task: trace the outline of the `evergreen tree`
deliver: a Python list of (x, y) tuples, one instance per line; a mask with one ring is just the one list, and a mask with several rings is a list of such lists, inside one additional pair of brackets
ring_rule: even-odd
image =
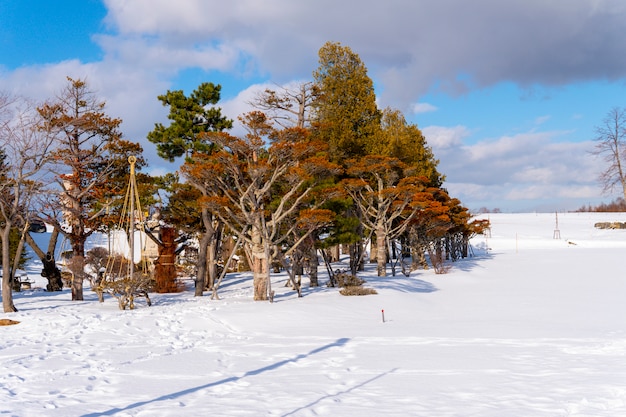
[(381, 125), (381, 129), (379, 140), (375, 141), (369, 153), (375, 155), (386, 156), (398, 159), (407, 165), (411, 170), (411, 175), (426, 177), (429, 181), (429, 186), (438, 187), (443, 183), (444, 177), (438, 172), (437, 167), (439, 161), (435, 158), (431, 148), (427, 144), (426, 139), (420, 130), (416, 125), (407, 123), (402, 113), (398, 110), (387, 108), (382, 112)]
[[(349, 48), (338, 43), (328, 42), (319, 49), (319, 66), (313, 74), (317, 94), (313, 104), (313, 135), (328, 144), (330, 160), (344, 165), (348, 159), (361, 157), (369, 153), (380, 134), (380, 112), (377, 107), (373, 83), (361, 58)], [(350, 267), (353, 275), (360, 266), (363, 251), (362, 240), (363, 229), (355, 216), (359, 213), (352, 204), (336, 216), (337, 224), (343, 224), (341, 232), (331, 233), (335, 238), (342, 237), (342, 243), (350, 243)], [(340, 203), (332, 207), (341, 207)], [(357, 227), (344, 227), (350, 225)]]
[(184, 156), (189, 157), (192, 152), (209, 152), (211, 148), (211, 142), (206, 140), (206, 136), (201, 135), (202, 132), (219, 131), (232, 128), (232, 121), (221, 115), (221, 109), (213, 106), (219, 102), (221, 86), (210, 83), (203, 83), (187, 97), (182, 90), (169, 91), (165, 94), (157, 97), (164, 106), (169, 106), (170, 110), (168, 117), (171, 121), (170, 125), (166, 127), (160, 123), (155, 124), (155, 129), (148, 134), (148, 139), (157, 145), (158, 156), (172, 162), (178, 157)]
[[(168, 117), (171, 121), (170, 125), (166, 127), (159, 123), (155, 124), (155, 129), (148, 134), (148, 139), (157, 145), (157, 150), (160, 157), (172, 162), (178, 157), (184, 156), (189, 161), (194, 154), (207, 155), (215, 151), (215, 146), (206, 133), (213, 132), (219, 132), (232, 127), (232, 121), (221, 115), (221, 109), (211, 106), (219, 102), (221, 86), (210, 83), (203, 83), (187, 97), (182, 90), (170, 91), (157, 97), (165, 106), (169, 106), (170, 110)], [(202, 296), (205, 286), (214, 280), (217, 270), (216, 258), (219, 250), (218, 236), (222, 226), (217, 221), (216, 217), (204, 207), (200, 207), (194, 202), (190, 202), (187, 207), (199, 221), (202, 226), (195, 230), (202, 230), (199, 237), (200, 245), (196, 275), (195, 296)], [(180, 205), (180, 198), (189, 195), (186, 190), (174, 187), (177, 192), (181, 192), (174, 201)]]
[(373, 82), (367, 74), (367, 69), (357, 54), (349, 48), (337, 43), (328, 42), (319, 51), (319, 67), (314, 73), (315, 83), (319, 93), (314, 104), (314, 117), (317, 135), (329, 144), (329, 151), (331, 159), (335, 161), (341, 161), (346, 158), (361, 156), (367, 154), (377, 136), (380, 126), (380, 112), (377, 108)]

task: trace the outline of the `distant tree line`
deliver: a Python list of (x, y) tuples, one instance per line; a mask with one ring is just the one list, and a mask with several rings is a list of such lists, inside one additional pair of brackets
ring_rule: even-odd
[(623, 198), (619, 197), (608, 203), (602, 203), (596, 206), (589, 205), (583, 206), (576, 210), (576, 212), (626, 212), (626, 202)]
[(482, 207), (475, 211), (480, 214), (497, 213), (501, 213), (501, 209), (497, 208), (490, 209), (486, 207)]

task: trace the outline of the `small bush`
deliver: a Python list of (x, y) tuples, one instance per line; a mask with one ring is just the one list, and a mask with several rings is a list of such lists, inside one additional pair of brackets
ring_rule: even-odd
[(362, 285), (365, 281), (353, 275), (345, 273), (340, 273), (335, 276), (336, 282), (338, 287), (357, 287)]
[(362, 287), (365, 281), (353, 275), (345, 273), (340, 273), (335, 276), (337, 286), (341, 287), (340, 294), (346, 296), (358, 296), (365, 295), (378, 294), (374, 289)]
[(346, 296), (357, 296), (370, 295), (377, 294), (377, 291), (371, 288), (369, 288), (358, 286), (351, 286), (340, 289), (340, 294)]
[[(134, 299), (138, 296), (145, 297), (147, 305), (152, 305), (147, 293), (154, 290), (154, 281), (150, 274), (135, 265), (128, 259), (120, 255), (115, 255), (109, 258), (107, 270), (102, 277), (98, 279), (97, 284), (93, 289), (98, 295), (100, 302), (104, 301), (103, 294), (107, 293), (118, 299), (120, 309), (124, 310), (128, 307), (134, 309)], [(130, 272), (132, 267), (133, 271), (132, 278)]]

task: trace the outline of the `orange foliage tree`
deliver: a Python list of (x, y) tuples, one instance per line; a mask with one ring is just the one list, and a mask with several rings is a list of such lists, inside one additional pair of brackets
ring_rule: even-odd
[(419, 263), (423, 267), (427, 267), (424, 254), (428, 252), (431, 263), (437, 273), (445, 273), (444, 262), (447, 259), (457, 260), (468, 256), (469, 248), (469, 239), (478, 233), (482, 233), (489, 223), (480, 221), (471, 221), (471, 216), (468, 209), (464, 207), (458, 199), (450, 197), (445, 189), (433, 187), (428, 189), (426, 193), (422, 193), (422, 209), (414, 218), (408, 232), (408, 241), (413, 257), (413, 268), (417, 268)]
[[(55, 175), (58, 187), (46, 207), (48, 214), (45, 219), (69, 240), (72, 248), (72, 256), (84, 260), (86, 239), (93, 233), (102, 229), (108, 201), (123, 198), (123, 188), (129, 171), (128, 156), (137, 156), (138, 168), (146, 163), (141, 157), (142, 149), (139, 144), (124, 140), (119, 129), (121, 119), (109, 117), (104, 111), (105, 103), (100, 101), (83, 80), (75, 80), (68, 77), (68, 83), (55, 99), (44, 104), (38, 110), (42, 120), (41, 129), (56, 136), (57, 146), (50, 155), (53, 161), (51, 168)], [(75, 279), (72, 288), (72, 300), (83, 300), (82, 279)], [(55, 216), (60, 212), (62, 217)]]
[(349, 177), (342, 181), (344, 188), (354, 202), (358, 210), (360, 220), (364, 225), (376, 238), (376, 255), (378, 276), (385, 276), (389, 243), (404, 233), (422, 207), (416, 197), (426, 186), (427, 179), (423, 177), (412, 176), (406, 171), (407, 166), (396, 158), (373, 155), (369, 155), (359, 159), (353, 159), (346, 162)]
[[(277, 256), (276, 247), (287, 254), (310, 234), (302, 230), (313, 230), (330, 220), (331, 212), (319, 208), (321, 199), (312, 205), (312, 197), (321, 181), (327, 177), (338, 172), (338, 167), (328, 162), (324, 155), (325, 149), (323, 143), (311, 140), (307, 130), (299, 128), (275, 130), (263, 112), (251, 112), (239, 118), (249, 132), (243, 137), (236, 137), (224, 132), (208, 132), (206, 137), (221, 148), (212, 154), (196, 153), (181, 169), (188, 181), (201, 190), (204, 196), (202, 202), (224, 222), (229, 229), (242, 239), (253, 273), (254, 300), (271, 300), (272, 294), (269, 277), (272, 258)], [(298, 239), (292, 239), (296, 230), (300, 231)]]

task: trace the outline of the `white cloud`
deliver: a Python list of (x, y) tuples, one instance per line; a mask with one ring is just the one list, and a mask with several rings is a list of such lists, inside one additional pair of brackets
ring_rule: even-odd
[(411, 111), (413, 114), (417, 114), (431, 112), (438, 110), (439, 109), (435, 106), (429, 103), (414, 103), (411, 107)]
[[(281, 83), (287, 77), (309, 76), (316, 65), (317, 51), (326, 41), (339, 41), (349, 46), (361, 56), (373, 75), (383, 86), (381, 105), (405, 108), (423, 93), (437, 85), (448, 91), (466, 91), (469, 83), (476, 87), (485, 87), (507, 80), (530, 87), (534, 83), (560, 85), (574, 81), (596, 78), (615, 79), (626, 75), (626, 56), (621, 52), (622, 35), (626, 28), (626, 4), (620, 0), (583, 0), (575, 2), (547, 2), (540, 0), (510, 3), (479, 0), (470, 2), (451, 0), (419, 2), (381, 2), (377, 0), (362, 0), (356, 9), (353, 3), (324, 0), (313, 2), (232, 0), (227, 4), (217, 0), (189, 0), (174, 2), (167, 0), (107, 0), (109, 26), (120, 33), (116, 41), (122, 43), (137, 37), (153, 40), (175, 55), (191, 56), (191, 61), (200, 60), (193, 52), (207, 50), (207, 55), (216, 54), (215, 50), (238, 51), (243, 59), (252, 58), (260, 71), (269, 73)], [(227, 51), (218, 67), (230, 63)], [(467, 74), (464, 80), (458, 78), (459, 73)]]
[(94, 37), (105, 52), (106, 59), (118, 61), (130, 67), (139, 67), (166, 74), (174, 74), (181, 68), (200, 68), (207, 71), (209, 70), (228, 71), (236, 67), (239, 61), (241, 52), (235, 46), (221, 43), (212, 43), (196, 45), (185, 45), (173, 44), (139, 36), (125, 37), (104, 35)]
[(598, 174), (602, 168), (602, 161), (592, 157), (588, 152), (594, 144), (590, 142), (569, 142), (560, 140), (565, 132), (548, 132), (532, 132), (511, 136), (506, 136), (493, 140), (485, 140), (450, 149), (435, 156), (440, 158), (440, 171), (446, 174), (447, 180), (445, 186), (466, 205), (473, 208), (494, 204), (505, 207), (520, 207), (521, 202), (526, 202), (531, 208), (545, 202), (547, 207), (558, 202), (559, 208), (572, 210), (581, 207), (580, 198), (597, 203), (601, 198), (601, 188), (597, 180)]
[(70, 76), (74, 78), (94, 78), (96, 65), (82, 63), (78, 60), (68, 60), (60, 63), (21, 67), (13, 71), (6, 71), (0, 79), (0, 90), (7, 91), (41, 101), (54, 96), (66, 82), (66, 77)]
[(539, 183), (549, 183), (555, 179), (553, 174), (553, 170), (548, 167), (541, 167), (527, 166), (522, 168), (521, 172), (517, 172), (512, 175), (512, 179), (517, 182), (521, 182), (526, 183), (530, 182)]
[(571, 199), (596, 199), (599, 197), (598, 188), (598, 184), (590, 184), (588, 185), (555, 185), (556, 192), (559, 197)]
[[(0, 71), (0, 88), (38, 99), (51, 98), (64, 85), (66, 76), (85, 79), (108, 103), (107, 112), (124, 120), (123, 129), (129, 139), (141, 141), (155, 171), (173, 168), (157, 156), (153, 145), (144, 138), (157, 121), (167, 123), (167, 111), (155, 97), (174, 87), (170, 83), (183, 70), (196, 67), (207, 71), (208, 82), (214, 70), (242, 78), (287, 83), (295, 79), (309, 80), (317, 65), (317, 52), (326, 41), (338, 41), (358, 53), (382, 92), (378, 98), (381, 108), (389, 106), (419, 113), (438, 110), (434, 105), (419, 101), (424, 92), (461, 92), (508, 82), (523, 86), (556, 86), (583, 80), (626, 78), (626, 56), (623, 52), (623, 34), (626, 30), (626, 3), (621, 0), (582, 0), (575, 2), (548, 2), (541, 0), (502, 2), (487, 0), (390, 1), (362, 0), (357, 7), (348, 1), (234, 0), (227, 2), (215, 0), (105, 0), (107, 31), (93, 38), (101, 47), (105, 57), (96, 63), (73, 60)], [(584, 144), (555, 143), (555, 139), (566, 136), (565, 132), (535, 131), (466, 143), (473, 133), (465, 126), (428, 126), (421, 129), (441, 162), (440, 169), (463, 202), (479, 201), (490, 194), (504, 202), (513, 195), (566, 196), (592, 193), (601, 161), (591, 161)], [(257, 89), (265, 87), (259, 84), (245, 88), (233, 98), (218, 104), (231, 119), (251, 109), (246, 103)], [(549, 115), (536, 118), (536, 129), (548, 120)], [(550, 189), (550, 182), (561, 185)]]
[(445, 127), (441, 126), (428, 126), (421, 129), (427, 141), (428, 145), (432, 147), (436, 152), (455, 147), (460, 146), (465, 138), (470, 134), (469, 130), (464, 126)]
[(0, 90), (10, 91), (38, 101), (51, 100), (67, 85), (67, 77), (86, 80), (89, 88), (106, 104), (105, 110), (109, 116), (123, 119), (121, 129), (127, 139), (140, 143), (144, 149), (144, 155), (155, 168), (172, 170), (172, 166), (157, 156), (155, 146), (146, 139), (147, 133), (153, 129), (155, 122), (165, 122), (167, 113), (157, 98), (158, 94), (163, 94), (169, 87), (168, 83), (159, 77), (158, 74), (141, 67), (127, 66), (118, 61), (107, 60), (95, 63), (82, 63), (76, 59), (59, 63), (19, 68), (0, 77)]

